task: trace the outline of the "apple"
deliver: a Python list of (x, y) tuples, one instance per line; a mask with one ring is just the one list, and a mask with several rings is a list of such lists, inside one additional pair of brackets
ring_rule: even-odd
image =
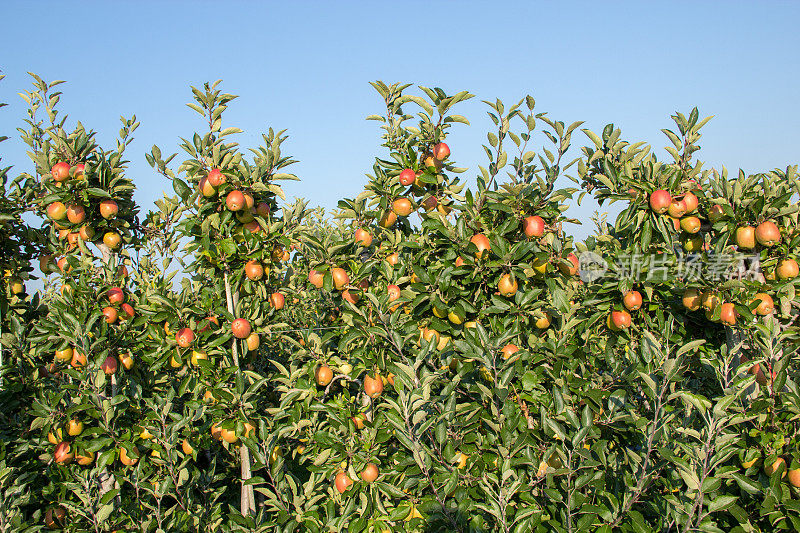
[(717, 222), (725, 217), (723, 206), (718, 204), (715, 204), (709, 209), (708, 214), (708, 219), (712, 224)]
[(254, 260), (251, 260), (246, 263), (245, 268), (245, 274), (248, 279), (252, 281), (257, 281), (263, 278), (264, 272), (264, 268), (259, 262)]
[(413, 207), (410, 201), (406, 198), (398, 198), (393, 201), (392, 206), (392, 210), (396, 215), (405, 217), (409, 215), (413, 211)]
[(798, 276), (799, 272), (798, 264), (795, 260), (790, 258), (787, 258), (780, 261), (776, 270), (777, 277), (782, 280), (786, 280), (793, 279)]
[(387, 285), (388, 300), (390, 303), (400, 298), (401, 294), (401, 290), (399, 286), (393, 284)]
[(523, 231), (527, 238), (536, 237), (541, 237), (544, 235), (545, 225), (543, 218), (537, 215), (525, 217), (523, 224)]
[(50, 529), (61, 529), (66, 526), (66, 511), (64, 507), (58, 506), (60, 507), (51, 508), (46, 511), (44, 521), (46, 526)]
[(699, 309), (701, 305), (701, 296), (698, 290), (693, 288), (689, 288), (684, 291), (682, 299), (683, 306), (688, 310), (695, 311)]
[(800, 488), (800, 468), (797, 468), (788, 470), (788, 480), (791, 485), (795, 487)]
[(111, 231), (113, 232), (105, 232), (103, 239), (103, 243), (109, 248), (113, 250), (119, 247), (121, 241), (121, 237), (118, 233)]
[(275, 292), (270, 295), (269, 299), (270, 303), (274, 309), (279, 310), (283, 308), (285, 303), (285, 299), (284, 295), (278, 292)]
[(365, 483), (371, 483), (375, 481), (378, 477), (379, 471), (376, 465), (372, 463), (368, 463), (365, 468), (361, 473), (360, 476)]
[(128, 452), (126, 448), (122, 447), (119, 450), (119, 459), (123, 464), (127, 466), (131, 466), (135, 465), (138, 461), (140, 454), (137, 448), (133, 448), (131, 452)]
[(250, 209), (244, 208), (241, 210), (235, 212), (235, 217), (238, 222), (242, 224), (247, 224), (253, 222), (254, 218), (253, 214)]
[(683, 197), (683, 201), (685, 205), (687, 214), (692, 213), (698, 208), (699, 202), (697, 196), (691, 192), (687, 192)]
[(202, 195), (207, 198), (213, 197), (217, 192), (217, 190), (206, 177), (200, 179), (198, 187)]
[(771, 296), (765, 293), (757, 293), (754, 297), (754, 301), (758, 301), (758, 305), (755, 310), (755, 313), (762, 316), (766, 316), (772, 314), (774, 310), (774, 302)]
[(640, 309), (642, 305), (642, 295), (637, 291), (630, 291), (624, 295), (623, 302), (624, 306), (630, 311), (634, 311)]
[(477, 249), (476, 258), (480, 259), (484, 254), (484, 252), (491, 249), (490, 241), (483, 233), (479, 233), (472, 236), (470, 242), (475, 245)]
[(769, 463), (765, 463), (764, 468), (764, 473), (769, 477), (778, 472), (780, 472), (780, 477), (782, 478), (786, 476), (786, 464), (785, 460), (781, 457), (777, 457), (773, 462)]
[(327, 386), (332, 381), (333, 373), (329, 366), (323, 364), (317, 367), (315, 371), (315, 380), (318, 386)]
[(58, 463), (65, 464), (69, 464), (73, 460), (74, 456), (71, 450), (70, 444), (62, 440), (56, 447), (53, 454), (54, 460)]
[(740, 249), (751, 250), (755, 248), (756, 241), (755, 238), (755, 229), (750, 226), (744, 226), (737, 228), (735, 234), (735, 242)]
[(509, 274), (503, 274), (500, 278), (498, 285), (498, 289), (501, 295), (508, 297), (514, 296), (518, 289), (518, 281)]
[(68, 163), (62, 161), (55, 164), (51, 169), (51, 174), (53, 178), (56, 182), (64, 182), (69, 178), (70, 166)]
[(84, 424), (80, 421), (75, 419), (70, 419), (66, 426), (68, 436), (75, 436), (79, 435), (83, 432), (84, 428)]
[(439, 161), (444, 161), (450, 154), (450, 150), (448, 145), (443, 142), (438, 142), (433, 148), (433, 156)]
[(255, 234), (259, 233), (262, 229), (260, 225), (257, 221), (253, 220), (253, 221), (243, 224), (243, 228), (247, 230), (251, 233)]
[(670, 216), (676, 218), (682, 218), (687, 211), (687, 206), (683, 200), (673, 199), (669, 206), (667, 211)]
[(397, 215), (391, 210), (386, 210), (382, 215), (379, 221), (379, 225), (384, 228), (390, 228), (395, 224), (397, 219)]
[(365, 375), (363, 385), (365, 394), (371, 398), (376, 398), (382, 394), (384, 386), (380, 375), (376, 373), (374, 377), (370, 376), (369, 374)]
[(235, 190), (228, 193), (225, 201), (227, 209), (231, 211), (236, 212), (242, 210), (245, 206), (245, 202), (246, 202), (244, 194), (240, 190)]
[(116, 216), (119, 210), (118, 205), (114, 200), (110, 199), (105, 199), (100, 202), (99, 207), (99, 211), (102, 217), (107, 220), (112, 218)]
[(504, 346), (501, 350), (504, 359), (508, 359), (514, 354), (520, 350), (516, 345), (509, 343)]
[(655, 212), (659, 214), (666, 213), (672, 202), (671, 194), (665, 190), (660, 189), (651, 193), (649, 200), (650, 207)]
[(258, 349), (260, 345), (260, 336), (256, 333), (251, 333), (245, 340), (246, 345), (249, 351), (254, 351)]
[(47, 206), (47, 214), (50, 219), (55, 221), (59, 221), (64, 219), (67, 215), (67, 209), (65, 205), (60, 201), (56, 201)]
[(563, 262), (559, 262), (558, 267), (561, 273), (566, 276), (573, 276), (577, 274), (579, 269), (579, 258), (573, 253), (569, 253), (566, 259), (570, 264), (566, 266)]
[(109, 355), (103, 362), (101, 365), (101, 368), (106, 375), (112, 375), (116, 373), (118, 369), (118, 362), (116, 358)]
[(350, 303), (354, 305), (356, 305), (360, 298), (358, 294), (354, 293), (349, 290), (344, 290), (342, 293), (342, 298)]
[(372, 243), (372, 237), (369, 232), (362, 228), (358, 228), (355, 232), (354, 237), (355, 243), (360, 246), (365, 247), (369, 247)]
[(219, 434), (221, 439), (229, 444), (235, 444), (239, 439), (234, 430), (225, 428), (221, 428)]
[(349, 277), (345, 270), (339, 267), (334, 267), (331, 271), (334, 286), (337, 290), (341, 290), (350, 282)]
[(755, 228), (755, 238), (762, 246), (770, 247), (779, 243), (781, 239), (780, 231), (777, 225), (771, 221), (764, 221)]
[(191, 346), (195, 339), (195, 335), (192, 329), (187, 327), (183, 327), (176, 332), (175, 338), (178, 345), (183, 348), (187, 348)]
[(125, 297), (124, 292), (121, 288), (117, 287), (113, 287), (107, 291), (106, 296), (111, 304), (119, 304), (123, 302)]
[(63, 362), (67, 362), (71, 361), (74, 353), (72, 347), (68, 347), (62, 350), (55, 350), (55, 356), (56, 360)]
[(259, 202), (255, 207), (253, 211), (258, 216), (265, 218), (269, 217), (271, 210), (269, 204), (266, 202)]
[(701, 305), (708, 311), (713, 311), (720, 303), (719, 298), (714, 291), (709, 290), (702, 293), (701, 298)]
[(545, 313), (538, 314), (535, 318), (534, 326), (538, 329), (543, 330), (548, 328), (551, 324), (551, 318), (549, 314), (545, 312)]
[(133, 366), (134, 361), (131, 354), (127, 353), (125, 354), (120, 355), (120, 362), (122, 365), (126, 370), (130, 370)]
[(720, 315), (720, 321), (724, 324), (730, 326), (734, 326), (736, 323), (738, 314), (733, 303), (726, 302), (721, 304)]
[(324, 280), (324, 276), (321, 272), (311, 269), (308, 276), (308, 281), (317, 288), (322, 288)]
[(202, 351), (193, 350), (189, 360), (191, 365), (198, 366), (200, 360), (208, 360), (208, 356), (206, 352)]
[(703, 248), (704, 244), (704, 240), (702, 236), (698, 235), (687, 234), (683, 236), (683, 247), (685, 251), (692, 253), (700, 252)]
[(689, 234), (695, 234), (699, 232), (701, 227), (701, 222), (699, 218), (695, 216), (688, 216), (690, 217), (685, 217), (680, 220), (680, 226), (683, 231)]
[(399, 253), (395, 252), (391, 254), (390, 254), (386, 257), (386, 261), (392, 266), (396, 266), (399, 262)]
[(244, 193), (243, 195), (245, 200), (244, 204), (246, 209), (248, 209), (248, 210), (253, 208), (255, 203), (254, 199), (252, 195), (248, 193)]
[(337, 491), (341, 494), (345, 492), (353, 484), (353, 480), (348, 477), (346, 473), (340, 472), (335, 475), (334, 485)]
[(212, 168), (209, 172), (206, 178), (208, 182), (211, 186), (216, 188), (220, 186), (226, 182), (226, 177), (219, 168)]
[(108, 306), (102, 309), (102, 314), (104, 315), (106, 323), (113, 324), (117, 321), (118, 317), (118, 312), (115, 308)]
[(66, 215), (69, 222), (74, 224), (78, 224), (82, 223), (85, 219), (85, 210), (83, 206), (78, 204), (70, 204), (66, 209)]
[(616, 310), (611, 312), (611, 323), (619, 330), (628, 328), (631, 324), (631, 317), (629, 313), (625, 310), (617, 311)]
[(80, 228), (78, 233), (79, 237), (85, 242), (91, 242), (94, 238), (95, 234), (95, 230), (91, 226), (85, 225)]
[(125, 320), (133, 318), (135, 314), (133, 307), (127, 303), (123, 303), (120, 308), (119, 316), (120, 320)]
[(431, 195), (425, 198), (422, 202), (422, 206), (426, 211), (430, 211), (437, 207), (439, 203), (438, 197)]
[(73, 176), (77, 179), (85, 179), (85, 164), (81, 163), (72, 167), (72, 172)]
[(194, 451), (194, 449), (188, 439), (185, 438), (182, 442), (182, 451), (187, 455), (192, 455)]
[(465, 263), (465, 262), (463, 258), (464, 257), (458, 256), (455, 261), (454, 264), (457, 268), (462, 267)]
[(251, 334), (252, 330), (249, 321), (243, 318), (236, 318), (231, 324), (231, 330), (233, 334), (236, 338), (243, 339), (247, 338)]
[(405, 168), (407, 169), (402, 170), (399, 176), (399, 184), (406, 186), (410, 186), (414, 184), (416, 180), (416, 175), (414, 171), (409, 168)]

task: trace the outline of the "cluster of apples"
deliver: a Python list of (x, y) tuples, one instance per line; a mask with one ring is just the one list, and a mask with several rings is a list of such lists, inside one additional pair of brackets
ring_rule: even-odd
[[(361, 280), (357, 285), (351, 287), (349, 275), (342, 267), (335, 267), (330, 269), (333, 285), (336, 290), (341, 292), (342, 298), (355, 306), (360, 299), (359, 291), (363, 291), (369, 289), (369, 281), (366, 279)], [(323, 288), (324, 274), (320, 271), (313, 269), (309, 271), (308, 280), (312, 285), (318, 289)]]
[(105, 295), (108, 305), (103, 308), (102, 312), (106, 322), (111, 325), (116, 324), (118, 320), (125, 320), (132, 319), (135, 315), (134, 309), (130, 304), (125, 301), (126, 299), (125, 291), (119, 287), (112, 287), (107, 291)]
[[(69, 250), (75, 249), (79, 238), (85, 242), (95, 242), (95, 228), (92, 223), (98, 224), (93, 218), (94, 211), (91, 206), (86, 206), (73, 199), (66, 204), (60, 201), (55, 201), (46, 206), (47, 217), (52, 221), (60, 239), (67, 241)], [(109, 249), (116, 250), (120, 245), (122, 239), (120, 235), (113, 227), (113, 222), (119, 211), (119, 206), (115, 200), (107, 198), (100, 201), (97, 207), (97, 212), (109, 227), (107, 231), (103, 233), (102, 241)], [(51, 168), (51, 175), (58, 186), (62, 186), (71, 178), (82, 180), (86, 180), (84, 164), (78, 164), (71, 167), (67, 162), (59, 162)]]
[[(775, 474), (779, 474), (782, 479), (788, 477), (787, 481), (794, 487), (800, 488), (800, 468), (787, 468), (791, 463), (791, 457), (783, 457), (779, 456), (775, 457), (771, 460), (765, 460), (763, 467), (763, 471), (766, 476), (771, 477)], [(740, 462), (742, 467), (746, 470), (756, 466), (761, 459), (760, 451), (759, 453), (748, 458), (742, 459)]]
[(48, 433), (47, 438), (50, 443), (54, 445), (53, 456), (53, 460), (59, 464), (69, 464), (74, 461), (81, 466), (90, 466), (93, 462), (96, 455), (92, 452), (81, 450), (76, 450), (66, 437), (78, 437), (84, 430), (84, 423), (76, 418), (72, 418), (62, 427), (55, 427)]
[[(192, 366), (198, 366), (200, 360), (207, 360), (208, 356), (206, 352), (199, 349), (195, 346), (196, 335), (194, 330), (189, 327), (180, 327), (174, 335), (175, 342), (179, 348), (186, 349), (191, 349), (191, 354), (189, 360)], [(237, 339), (244, 340), (248, 350), (253, 351), (257, 349), (260, 345), (260, 338), (258, 334), (252, 331), (252, 327), (249, 321), (244, 318), (236, 318), (231, 322), (230, 329), (233, 336)], [(216, 316), (210, 316), (205, 319), (205, 324), (200, 331), (201, 334), (212, 326), (219, 326), (219, 322)], [(180, 356), (180, 351), (177, 351), (178, 358), (173, 354), (170, 360), (170, 365), (174, 368), (181, 368), (183, 365)], [(168, 322), (164, 322), (165, 333), (169, 336), (171, 332)]]
[(638, 310), (642, 307), (643, 301), (641, 293), (635, 290), (629, 290), (623, 297), (623, 305), (624, 309), (615, 309), (611, 311), (607, 318), (606, 324), (609, 329), (613, 331), (620, 331), (629, 328), (632, 323), (632, 317), (630, 313)]
[[(255, 219), (256, 215), (266, 219), (271, 213), (270, 205), (264, 201), (256, 203), (251, 193), (235, 188), (226, 193), (224, 203), (226, 208), (234, 214), (238, 222), (247, 230), (255, 234), (261, 232), (261, 226)], [(227, 176), (218, 168), (213, 168), (199, 180), (199, 189), (203, 197), (210, 198), (217, 196), (220, 188), (227, 183)]]
[[(699, 198), (692, 192), (687, 192), (673, 197), (667, 190), (659, 189), (650, 194), (649, 203), (651, 210), (658, 214), (666, 214), (676, 231), (684, 231), (684, 246), (687, 251), (692, 252), (700, 251), (703, 246), (703, 238), (699, 235), (702, 225), (702, 221), (698, 214)], [(724, 214), (722, 207), (718, 205), (713, 205), (708, 214), (709, 220), (713, 223), (722, 218)]]

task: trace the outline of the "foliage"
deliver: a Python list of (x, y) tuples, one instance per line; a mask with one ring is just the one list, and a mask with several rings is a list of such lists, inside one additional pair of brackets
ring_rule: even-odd
[[(467, 187), (447, 140), (450, 128), (471, 126), (456, 108), (473, 94), (374, 81), (386, 111), (367, 118), (380, 124), (382, 145), (361, 194), (341, 200), (332, 217), (300, 200), (288, 202), (279, 182), (297, 179), (282, 148), (287, 131), (271, 129), (247, 152), (234, 140), (241, 130), (223, 124), (224, 112), (236, 100), (215, 82), (193, 89), (190, 107), (202, 117), (204, 131), (181, 138), (182, 163), (155, 146), (144, 157), (174, 190), (140, 219), (124, 154), (139, 123), (125, 117), (114, 149), (99, 147), (93, 131), (60, 115), (58, 86), (35, 76), (33, 90), (21, 94), (31, 108), (20, 131), (34, 166), (7, 186), (8, 168), (0, 172), (3, 290), (3, 361), (0, 525), (5, 529), (189, 531), (767, 531), (800, 529), (800, 463), (796, 281), (798, 168), (729, 177), (727, 169), (705, 169), (697, 157), (704, 119), (697, 110), (673, 116), (675, 131), (665, 129), (670, 160), (660, 161), (648, 145), (624, 141), (620, 130), (609, 124), (600, 134), (581, 129), (589, 141), (577, 157), (570, 150), (582, 122), (567, 124), (539, 111), (530, 95), (510, 107), (498, 100), (484, 102), (492, 123), (474, 190)], [(626, 205), (612, 225), (597, 216), (598, 234), (578, 243), (564, 231), (568, 203), (585, 195)], [(18, 282), (33, 278), (32, 258), (38, 256), (47, 285), (31, 297)], [(41, 228), (27, 227), (25, 213), (46, 219)]]

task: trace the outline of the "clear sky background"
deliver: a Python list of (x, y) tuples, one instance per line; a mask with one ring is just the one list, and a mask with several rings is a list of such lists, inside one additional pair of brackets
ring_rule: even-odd
[[(136, 198), (144, 212), (170, 187), (147, 164), (142, 155), (157, 143), (165, 154), (177, 151), (178, 139), (204, 127), (198, 116), (184, 105), (191, 97), (189, 86), (222, 78), (224, 90), (241, 96), (228, 110), (226, 123), (244, 129), (238, 140), (246, 147), (257, 143), (266, 128), (288, 129), (290, 138), (284, 149), (301, 161), (291, 168), (303, 181), (286, 185), (286, 193), (332, 209), (339, 198), (360, 193), (380, 144), (378, 123), (363, 120), (367, 114), (383, 112), (381, 99), (367, 82), (376, 79), (441, 87), (451, 93), (465, 88), (478, 97), (455, 108), (472, 121), (472, 126), (455, 125), (449, 140), (455, 162), (470, 169), (465, 176), (472, 182), (485, 157), (481, 146), (491, 125), (480, 99), (502, 98), (508, 105), (531, 93), (537, 100), (537, 109), (567, 123), (582, 119), (595, 132), (611, 121), (622, 128), (625, 139), (650, 141), (661, 152), (666, 140), (659, 130), (671, 126), (670, 114), (699, 106), (701, 115), (717, 115), (705, 129), (700, 157), (712, 166), (757, 172), (800, 162), (800, 31), (800, 2), (475, 2), (471, 1), (329, 2), (146, 1), (58, 2), (1, 0), (0, 5), (0, 69), (8, 76), (0, 84), (0, 100), (11, 104), (0, 110), (0, 132), (13, 138), (0, 146), (4, 164), (14, 164), (14, 173), (32, 168), (14, 131), (23, 122), (25, 105), (16, 93), (29, 88), (28, 70), (49, 80), (64, 79), (61, 110), (99, 132), (100, 143), (111, 147), (120, 115), (135, 115), (142, 123), (129, 150), (130, 173), (138, 187)], [(598, 206), (586, 201), (568, 212), (586, 223), (573, 232), (580, 238), (592, 230), (589, 217)], [(573, 156), (588, 139), (580, 132), (574, 136)]]

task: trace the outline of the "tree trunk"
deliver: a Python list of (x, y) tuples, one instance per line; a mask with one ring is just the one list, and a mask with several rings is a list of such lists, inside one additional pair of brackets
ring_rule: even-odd
[[(252, 477), (249, 450), (244, 444), (240, 448), (241, 472), (241, 490), (240, 509), (243, 516), (247, 516), (255, 512), (255, 501), (253, 486), (245, 484)], [(229, 279), (226, 271), (224, 278), (226, 297), (228, 312), (235, 317), (235, 308), (238, 303), (238, 291), (232, 292)], [(232, 345), (232, 352), (234, 364), (237, 369), (237, 375), (241, 372), (238, 355), (238, 349), (237, 340), (234, 339)]]

